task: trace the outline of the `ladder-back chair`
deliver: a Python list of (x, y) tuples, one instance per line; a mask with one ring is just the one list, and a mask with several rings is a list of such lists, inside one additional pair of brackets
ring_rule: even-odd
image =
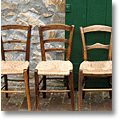
[[(112, 96), (112, 27), (101, 25), (91, 25), (93, 26), (85, 27), (86, 28), (80, 27), (80, 33), (82, 42), (83, 52), (83, 59), (84, 61), (80, 64), (79, 71), (79, 75), (78, 92), (78, 101), (79, 111), (81, 111), (82, 103), (82, 98), (84, 98), (85, 92), (86, 91), (109, 91), (110, 95), (110, 99)], [(85, 40), (85, 35), (83, 34), (90, 32), (94, 32), (96, 31), (100, 31), (107, 32), (111, 33), (110, 42), (110, 44), (109, 45), (105, 45), (100, 43), (96, 43), (92, 45), (86, 45)], [(108, 77), (109, 81), (109, 88), (99, 89), (89, 89), (85, 88), (86, 86), (86, 81), (87, 77), (90, 77), (88, 76), (93, 77)], [(88, 61), (87, 58), (87, 50), (93, 49), (97, 49), (95, 48), (105, 49), (109, 49), (109, 51), (108, 60), (106, 61)]]
[[(30, 98), (29, 81), (29, 65), (30, 49), (30, 45), (31, 31), (31, 27), (33, 26), (29, 25), (31, 26), (14, 25), (3, 25), (1, 28), (2, 32), (4, 30), (8, 30), (13, 29), (13, 30), (17, 29), (27, 31), (27, 41), (19, 40), (7, 40), (3, 41), (1, 35), (1, 52), (2, 56), (1, 67), (1, 74), (3, 78), (4, 76), (5, 85), (4, 84), (1, 88), (1, 90), (5, 87), (5, 90), (4, 90), (0, 92), (2, 93), (6, 93), (6, 97), (8, 97), (8, 93), (26, 93), (27, 98), (28, 110), (31, 111), (31, 102)], [(21, 52), (25, 52), (26, 56), (25, 57), (25, 61), (6, 61), (5, 58), (5, 53), (8, 52), (16, 52), (14, 51)], [(27, 90), (23, 91), (9, 91), (8, 88), (8, 81), (25, 82), (25, 89)], [(4, 49), (4, 44), (7, 44), (5, 43), (10, 43), (8, 44), (15, 43), (26, 44), (26, 50), (20, 49), (11, 49), (13, 50)], [(12, 79), (8, 79), (7, 75), (16, 75), (18, 74), (23, 74), (24, 76), (24, 80)]]
[[(37, 66), (35, 70), (35, 79), (36, 97), (36, 110), (38, 110), (39, 104), (39, 93), (42, 92), (44, 98), (46, 97), (46, 93), (55, 93), (68, 92), (68, 96), (71, 97), (72, 110), (74, 110), (74, 93), (73, 76), (73, 66), (71, 62), (70, 61), (72, 45), (72, 42), (74, 30), (74, 25), (70, 26), (61, 24), (50, 24), (52, 25), (40, 26), (39, 28), (40, 40), (41, 46), (42, 60)], [(57, 78), (47, 78), (46, 75), (49, 76), (67, 76), (67, 90), (47, 90), (46, 87), (46, 79), (55, 79)], [(60, 38), (52, 38), (45, 40), (43, 40), (43, 32), (49, 30), (57, 30), (55, 29), (70, 31), (69, 40)], [(62, 51), (67, 52), (66, 59), (66, 61), (58, 60), (46, 61), (46, 59), (45, 52), (49, 52), (50, 51)], [(45, 49), (45, 48), (44, 44), (49, 42), (61, 42), (68, 43), (68, 45), (67, 49), (63, 48), (53, 48)], [(43, 76), (41, 80), (39, 82), (38, 75), (42, 75)], [(43, 81), (43, 85), (39, 90), (39, 86), (42, 81)], [(62, 79), (58, 77), (57, 79), (58, 79)]]

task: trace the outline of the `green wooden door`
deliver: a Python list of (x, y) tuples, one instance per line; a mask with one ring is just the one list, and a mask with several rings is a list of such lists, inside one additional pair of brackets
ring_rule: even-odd
[[(75, 28), (73, 42), (72, 49), (71, 60), (73, 64), (74, 70), (73, 68), (74, 76), (74, 86), (77, 90), (78, 84), (78, 78), (79, 66), (82, 61), (83, 61), (82, 46), (81, 41), (79, 28), (80, 26), (85, 27), (87, 26), (99, 24), (100, 25), (105, 25), (112, 26), (112, 0), (66, 0), (66, 8), (65, 23), (68, 25), (75, 25)], [(96, 41), (104, 44), (108, 44), (109, 42), (109, 37), (110, 37), (109, 33), (105, 33), (101, 32), (102, 33), (95, 32), (91, 34), (87, 33), (86, 36), (86, 44), (88, 44), (90, 45), (95, 43)], [(89, 50), (88, 53), (88, 60), (107, 60), (108, 56), (108, 50), (99, 49), (95, 49), (93, 50)], [(97, 82), (95, 82), (95, 80), (90, 78), (87, 82), (88, 87), (95, 87), (99, 86), (102, 87), (106, 86), (107, 88), (108, 84), (107, 79), (97, 79)], [(68, 37), (68, 33), (66, 31), (66, 38)]]

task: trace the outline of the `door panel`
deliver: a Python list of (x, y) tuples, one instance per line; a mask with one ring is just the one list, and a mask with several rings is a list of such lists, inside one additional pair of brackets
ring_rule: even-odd
[[(84, 27), (92, 25), (96, 25), (96, 24), (112, 26), (112, 0), (66, 0), (66, 4), (69, 4), (70, 6), (70, 10), (66, 11), (65, 22), (68, 25), (75, 25), (75, 29), (74, 33), (72, 49), (71, 60), (73, 64), (74, 70), (73, 68), (74, 76), (74, 87), (77, 88), (78, 86), (78, 80), (79, 66), (82, 61), (83, 61), (82, 46), (80, 35), (79, 27), (81, 26)], [(95, 43), (96, 41), (105, 44), (109, 44), (109, 42), (110, 34), (101, 32), (102, 33), (97, 32), (91, 33), (93, 34), (86, 33), (86, 44), (90, 45)], [(88, 60), (107, 60), (108, 58), (108, 50), (99, 49), (95, 49), (93, 50), (89, 50), (88, 53)], [(97, 83), (94, 83), (94, 80), (90, 78), (88, 81), (88, 87), (92, 86), (93, 88), (95, 84), (98, 86), (100, 85), (100, 87), (108, 86), (107, 81), (106, 79), (99, 79)], [(68, 36), (67, 32), (65, 33), (66, 37)]]

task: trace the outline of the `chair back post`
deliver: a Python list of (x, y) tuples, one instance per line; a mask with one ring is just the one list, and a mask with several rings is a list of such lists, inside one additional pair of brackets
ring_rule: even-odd
[(42, 61), (46, 61), (45, 50), (43, 39), (43, 33), (42, 26), (40, 26), (39, 29), (40, 40), (41, 46), (41, 51), (42, 57)]
[[(84, 61), (87, 61), (87, 50), (92, 49), (100, 48), (101, 49), (109, 49), (109, 51), (108, 60), (112, 60), (112, 27), (107, 26), (103, 25), (91, 25), (93, 26), (89, 26), (84, 28), (80, 27), (80, 32), (82, 44), (83, 50), (83, 57)], [(99, 31), (110, 32), (111, 33), (110, 44), (109, 45), (105, 45), (100, 43), (96, 43), (92, 45), (88, 45), (86, 46), (84, 33), (92, 32), (96, 32), (94, 31)]]
[(75, 26), (73, 25), (72, 24), (69, 37), (69, 41), (67, 50), (66, 61), (69, 60), (70, 60), (71, 56), (72, 47), (72, 43), (74, 31)]
[(5, 57), (3, 44), (2, 37), (1, 35), (1, 50), (2, 60), (6, 61), (5, 60)]
[(109, 51), (108, 60), (112, 60), (112, 33), (111, 31), (111, 36), (110, 40)]
[(30, 55), (30, 44), (31, 34), (31, 30), (32, 26), (30, 25), (29, 24), (28, 29), (27, 39), (26, 46), (26, 61), (29, 61)]
[(82, 44), (83, 57), (83, 60), (86, 61), (87, 61), (87, 53), (85, 40), (84, 32), (82, 27), (80, 27), (80, 32)]

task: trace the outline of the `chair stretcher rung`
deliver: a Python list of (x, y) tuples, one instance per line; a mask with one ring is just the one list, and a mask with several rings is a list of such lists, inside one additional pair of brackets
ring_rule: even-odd
[(1, 89), (2, 90), (6, 85), (6, 84), (2, 86)]
[(70, 87), (70, 83), (68, 83), (69, 89)]
[(51, 93), (59, 93), (66, 92), (70, 92), (70, 90), (41, 90), (38, 92), (42, 92)]
[(82, 91), (112, 91), (112, 89), (82, 89)]
[(4, 76), (5, 75), (1, 75), (1, 80)]
[(8, 79), (8, 81), (13, 81), (20, 82), (24, 82), (24, 80), (22, 79)]
[(1, 93), (25, 93), (25, 91), (1, 91)]
[(44, 79), (43, 78), (43, 77), (42, 77), (39, 82), (39, 86), (40, 84)]
[(48, 79), (66, 79), (64, 78), (60, 77), (62, 78), (58, 77), (53, 77), (51, 78), (45, 78)]

